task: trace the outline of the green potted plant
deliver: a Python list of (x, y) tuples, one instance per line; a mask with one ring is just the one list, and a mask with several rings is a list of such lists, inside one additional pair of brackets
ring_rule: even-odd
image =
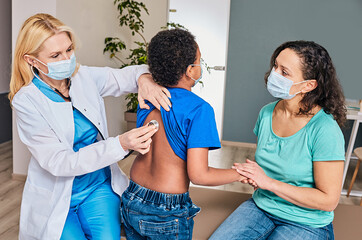
[[(144, 3), (132, 0), (114, 0), (114, 4), (115, 4), (119, 12), (119, 23), (121, 27), (124, 26), (128, 27), (131, 32), (133, 36), (136, 35), (140, 36), (143, 42), (134, 41), (137, 47), (129, 51), (128, 56), (123, 58), (119, 56), (121, 52), (126, 50), (126, 46), (125, 42), (120, 39), (116, 37), (105, 37), (105, 47), (102, 53), (109, 53), (110, 58), (113, 58), (119, 61), (121, 64), (120, 68), (130, 65), (136, 65), (145, 64), (147, 61), (147, 49), (148, 43), (143, 35), (144, 29), (144, 23), (141, 18), (141, 14), (143, 11), (147, 14), (149, 14), (147, 9)], [(129, 130), (136, 127), (136, 115), (138, 103), (138, 97), (137, 93), (131, 93), (126, 95), (127, 107), (124, 117), (127, 122), (127, 129)]]
[(125, 100), (127, 101), (126, 108), (127, 106), (127, 111), (124, 112), (124, 119), (127, 123), (127, 130), (132, 130), (130, 129), (136, 128), (137, 116), (138, 97), (138, 94), (136, 93), (130, 93), (126, 95)]

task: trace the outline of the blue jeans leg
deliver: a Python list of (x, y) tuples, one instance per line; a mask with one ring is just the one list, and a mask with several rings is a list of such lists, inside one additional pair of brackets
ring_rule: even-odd
[(313, 228), (311, 227), (275, 217), (258, 208), (253, 200), (249, 199), (237, 208), (220, 226), (213, 234), (209, 240), (215, 240), (224, 239), (231, 240), (235, 239), (246, 240), (266, 239), (271, 240), (334, 240), (333, 226), (332, 223), (324, 227), (318, 228)]
[(236, 239), (241, 240), (266, 239), (275, 227), (274, 223), (269, 218), (262, 210), (257, 207), (252, 199), (249, 199), (238, 207), (219, 227), (213, 234), (210, 238), (210, 240), (218, 240), (223, 239), (232, 240)]
[(334, 238), (333, 226), (332, 223), (324, 227), (318, 228), (313, 228), (308, 226), (295, 223), (284, 220), (280, 220), (279, 221), (277, 217), (274, 221), (277, 227), (273, 231), (268, 238), (268, 240), (287, 240), (291, 239), (296, 240), (333, 240)]

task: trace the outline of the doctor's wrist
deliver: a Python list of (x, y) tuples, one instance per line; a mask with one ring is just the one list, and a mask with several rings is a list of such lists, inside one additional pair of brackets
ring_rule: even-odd
[(138, 88), (142, 87), (142, 85), (146, 82), (153, 81), (152, 75), (151, 74), (146, 72), (147, 73), (143, 73), (138, 77), (137, 82)]
[(119, 135), (118, 138), (119, 141), (121, 146), (125, 152), (126, 151), (128, 150), (128, 149), (124, 141), (124, 139), (122, 135)]

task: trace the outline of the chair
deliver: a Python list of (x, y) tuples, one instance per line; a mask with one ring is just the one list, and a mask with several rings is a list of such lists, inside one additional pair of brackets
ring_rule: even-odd
[[(348, 198), (351, 191), (353, 185), (356, 179), (358, 171), (359, 170), (360, 164), (362, 160), (362, 147), (361, 147), (354, 149), (354, 153), (358, 159), (357, 164), (355, 168), (351, 182), (347, 193), (347, 196)], [(361, 197), (360, 206), (362, 206), (362, 199)]]

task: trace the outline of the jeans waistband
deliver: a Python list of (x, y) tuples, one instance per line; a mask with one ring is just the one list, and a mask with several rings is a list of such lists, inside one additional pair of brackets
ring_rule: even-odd
[(172, 194), (162, 193), (145, 188), (130, 180), (130, 183), (126, 191), (146, 201), (151, 202), (155, 204), (163, 204), (171, 207), (177, 205), (184, 204), (189, 201), (191, 200), (189, 196), (189, 192), (188, 192), (181, 194)]

